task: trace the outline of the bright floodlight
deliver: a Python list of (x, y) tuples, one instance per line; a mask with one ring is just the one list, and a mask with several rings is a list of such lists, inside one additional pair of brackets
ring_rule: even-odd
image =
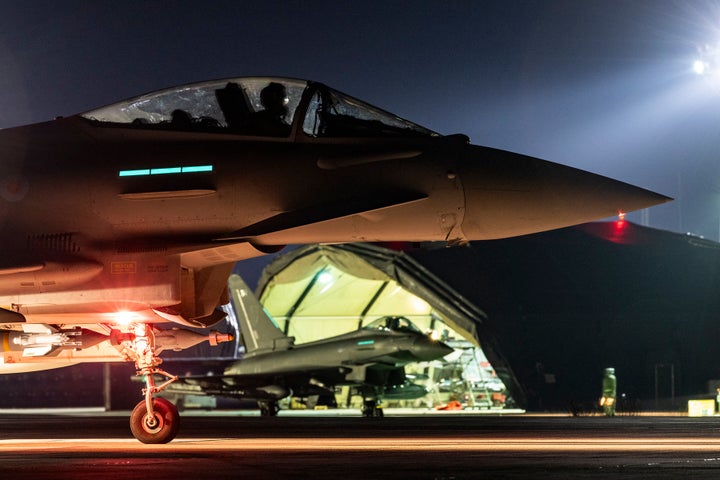
[(332, 282), (333, 280), (333, 276), (331, 273), (327, 272), (323, 272), (318, 276), (317, 280), (319, 283), (324, 285)]
[(707, 67), (706, 63), (700, 60), (696, 60), (693, 65), (693, 71), (697, 74), (702, 76), (705, 72)]

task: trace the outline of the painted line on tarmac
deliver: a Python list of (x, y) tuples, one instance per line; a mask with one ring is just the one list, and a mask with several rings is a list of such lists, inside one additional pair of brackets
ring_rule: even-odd
[(645, 438), (641, 437), (621, 438), (581, 438), (559, 439), (477, 437), (468, 438), (447, 437), (387, 438), (293, 438), (291, 443), (286, 438), (218, 439), (209, 438), (199, 439), (176, 439), (169, 444), (147, 445), (131, 438), (118, 440), (98, 439), (86, 439), (78, 440), (68, 439), (0, 440), (0, 452), (21, 454), (56, 453), (65, 451), (82, 452), (108, 452), (145, 453), (149, 451), (176, 452), (219, 451), (432, 451), (517, 452), (655, 452), (659, 451), (678, 452), (720, 452), (720, 439), (697, 437), (667, 438)]

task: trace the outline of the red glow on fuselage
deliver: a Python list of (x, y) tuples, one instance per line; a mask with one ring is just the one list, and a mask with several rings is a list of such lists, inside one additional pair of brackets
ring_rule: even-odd
[(618, 212), (618, 218), (615, 223), (615, 234), (619, 234), (624, 230), (626, 226), (626, 222), (625, 218), (626, 214), (625, 212)]

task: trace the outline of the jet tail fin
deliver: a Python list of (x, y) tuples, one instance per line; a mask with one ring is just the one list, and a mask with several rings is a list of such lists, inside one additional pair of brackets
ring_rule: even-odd
[(233, 306), (239, 323), (242, 340), (246, 350), (246, 357), (259, 353), (289, 349), (293, 346), (294, 338), (284, 334), (269, 316), (248, 286), (239, 275), (234, 274), (229, 277), (228, 284), (232, 299)]

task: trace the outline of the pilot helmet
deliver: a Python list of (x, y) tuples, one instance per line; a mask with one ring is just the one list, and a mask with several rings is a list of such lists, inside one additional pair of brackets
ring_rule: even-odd
[(260, 91), (260, 99), (263, 106), (267, 108), (276, 108), (283, 107), (289, 103), (289, 99), (288, 99), (285, 86), (283, 84), (276, 82), (271, 82)]

